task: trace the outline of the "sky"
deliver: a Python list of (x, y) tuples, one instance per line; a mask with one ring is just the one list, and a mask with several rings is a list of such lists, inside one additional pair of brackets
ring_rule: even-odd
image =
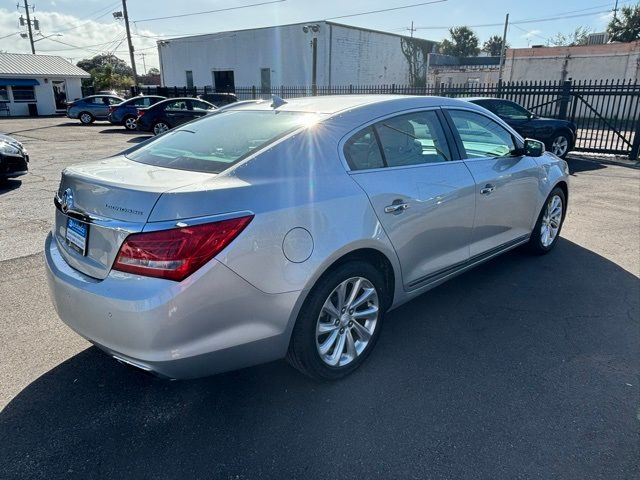
[[(594, 31), (605, 31), (616, 1), (590, 0), (522, 0), (515, 2), (460, 0), (437, 0), (433, 3), (390, 11), (338, 18), (353, 14), (423, 3), (428, 0), (270, 0), (243, 0), (230, 2), (226, 0), (128, 0), (127, 4), (136, 54), (136, 65), (139, 73), (158, 66), (156, 40), (164, 38), (335, 18), (335, 22), (409, 35), (412, 21), (415, 27), (414, 36), (438, 41), (447, 37), (449, 26), (471, 25), (482, 42), (492, 35), (502, 35), (505, 16), (509, 12), (511, 25), (507, 34), (507, 41), (513, 48), (545, 43), (559, 32), (571, 33), (578, 27), (587, 27)], [(124, 23), (113, 18), (112, 12), (122, 10), (121, 0), (29, 0), (36, 7), (33, 16), (40, 21), (40, 35), (36, 44), (36, 53), (59, 55), (75, 63), (99, 53), (114, 53), (129, 63)], [(20, 32), (26, 32), (26, 27), (19, 27), (18, 19), (25, 9), (17, 10), (16, 4), (25, 0), (0, 0), (0, 51), (30, 53), (29, 41), (20, 37)], [(255, 5), (247, 8), (164, 19), (156, 18), (232, 7), (243, 5)], [(632, 5), (638, 1), (619, 0), (619, 6)]]

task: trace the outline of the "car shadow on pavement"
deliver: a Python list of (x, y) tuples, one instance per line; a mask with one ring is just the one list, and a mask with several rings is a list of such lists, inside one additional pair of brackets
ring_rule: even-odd
[(632, 478), (638, 467), (637, 421), (640, 279), (610, 261), (563, 238), (552, 253), (539, 258), (513, 251), (445, 284), (388, 314), (379, 342), (366, 363), (350, 377), (336, 383), (317, 383), (302, 376), (282, 361), (198, 380), (169, 382), (146, 376), (120, 365), (95, 348), (86, 349), (35, 380), (9, 403), (0, 416), (0, 463), (5, 478), (417, 478)]

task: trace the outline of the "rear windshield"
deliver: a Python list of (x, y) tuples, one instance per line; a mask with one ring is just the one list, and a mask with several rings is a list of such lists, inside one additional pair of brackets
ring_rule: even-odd
[(275, 141), (295, 129), (315, 123), (320, 119), (319, 115), (305, 112), (251, 111), (239, 111), (230, 110), (209, 115), (199, 120), (175, 129), (133, 151), (126, 154), (127, 158), (142, 163), (157, 166), (210, 173), (219, 173), (245, 158), (255, 151)]

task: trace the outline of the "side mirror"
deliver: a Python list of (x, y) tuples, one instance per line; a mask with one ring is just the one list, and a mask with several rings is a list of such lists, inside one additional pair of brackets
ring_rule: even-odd
[(531, 157), (538, 157), (542, 156), (545, 151), (545, 147), (544, 143), (534, 139), (527, 138), (524, 142), (524, 155)]

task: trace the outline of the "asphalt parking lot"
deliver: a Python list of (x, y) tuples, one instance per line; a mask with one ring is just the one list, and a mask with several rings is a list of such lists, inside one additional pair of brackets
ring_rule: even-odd
[(65, 165), (109, 155), (147, 138), (101, 122), (87, 128), (65, 118), (0, 120), (0, 130), (24, 142), (31, 153), (31, 174), (0, 189), (0, 474), (3, 479), (24, 478), (216, 478), (243, 479), (264, 478), (623, 479), (640, 478), (640, 374), (640, 170), (571, 158), (572, 181), (568, 215), (557, 249), (543, 257), (531, 257), (517, 251), (498, 258), (439, 287), (389, 314), (377, 348), (363, 367), (343, 381), (325, 385), (308, 380), (282, 361), (194, 381), (167, 382), (125, 369), (75, 334), (58, 320), (48, 298), (42, 253), (44, 239), (53, 219), (52, 198)]

